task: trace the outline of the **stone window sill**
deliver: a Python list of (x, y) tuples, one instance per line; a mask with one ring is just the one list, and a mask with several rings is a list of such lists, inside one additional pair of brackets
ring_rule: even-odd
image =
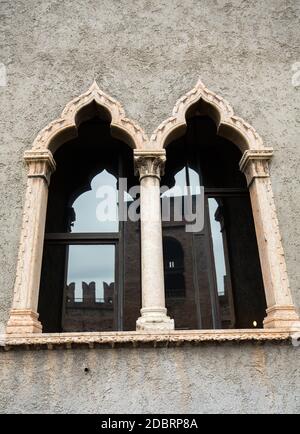
[(46, 349), (50, 350), (60, 348), (64, 348), (68, 349), (75, 348), (110, 348), (127, 347), (131, 348), (142, 347), (177, 347), (186, 344), (195, 345), (199, 345), (206, 342), (242, 342), (291, 341), (294, 333), (300, 334), (298, 329), (285, 328), (283, 329), (245, 329), (223, 330), (193, 330), (185, 331), (153, 332), (131, 331), (133, 332), (101, 332), (36, 334), (7, 334), (3, 336), (0, 342), (0, 348), (6, 351), (19, 348), (30, 349)]

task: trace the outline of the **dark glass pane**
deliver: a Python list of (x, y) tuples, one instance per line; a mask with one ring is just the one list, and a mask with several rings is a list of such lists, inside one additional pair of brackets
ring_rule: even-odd
[(166, 303), (168, 313), (175, 321), (175, 325), (176, 329), (195, 329), (199, 328), (199, 320), (198, 309), (194, 284), (194, 277), (193, 238), (191, 233), (186, 233), (184, 225), (173, 222), (167, 223), (166, 221), (163, 225), (164, 247), (164, 269), (165, 281)]
[(193, 273), (193, 281), (195, 296), (195, 300), (197, 308), (198, 322), (197, 320), (198, 328), (203, 329), (211, 329), (218, 328), (218, 314), (216, 307), (214, 289), (214, 284), (212, 272), (211, 252), (210, 249), (209, 236), (207, 228), (207, 218), (205, 221), (205, 229), (200, 233), (191, 235), (192, 239)]
[(187, 166), (197, 172), (200, 178), (201, 184), (207, 188), (247, 188), (246, 181), (244, 176), (239, 169), (239, 162), (242, 156), (240, 150), (231, 142), (217, 135), (216, 127), (213, 121), (209, 118), (205, 116), (197, 116), (188, 120), (187, 129), (185, 135), (169, 144), (166, 149), (167, 155), (165, 174), (162, 178), (162, 185), (168, 185), (170, 189), (175, 184), (175, 176), (182, 167)]
[(63, 331), (67, 332), (84, 331), (110, 331), (116, 329), (116, 306), (115, 269), (115, 245), (54, 245), (50, 244), (45, 246), (40, 290), (39, 311), (44, 332), (54, 332)]
[(225, 230), (232, 286), (235, 311), (235, 328), (251, 328), (256, 326), (262, 328), (265, 315), (266, 303), (256, 238), (251, 206), (249, 195), (228, 197), (222, 199), (222, 216)]
[(199, 233), (187, 233), (184, 225), (173, 222), (163, 224), (166, 303), (170, 314), (175, 319), (176, 329), (211, 328), (245, 328), (262, 327), (266, 306), (262, 279), (255, 233), (253, 222), (249, 197), (245, 196), (208, 198), (204, 230)]
[[(266, 306), (251, 206), (245, 178), (239, 169), (239, 161), (242, 155), (239, 149), (232, 143), (218, 135), (214, 122), (206, 116), (202, 116), (199, 109), (199, 115), (188, 119), (186, 134), (168, 145), (166, 166), (162, 184), (170, 189), (162, 195), (162, 214), (164, 219), (164, 209), (171, 208), (170, 219), (163, 222), (163, 239), (175, 239), (173, 243), (164, 241), (164, 257), (166, 300), (169, 314), (174, 317), (176, 328), (190, 329), (197, 328), (207, 329), (212, 328), (242, 328), (261, 327)], [(184, 222), (176, 220), (173, 208), (180, 209), (177, 201), (183, 201), (186, 196), (191, 198), (191, 204), (195, 204), (194, 188), (198, 186), (199, 180), (204, 189), (206, 199), (202, 208), (204, 212), (204, 226), (198, 232), (188, 233)], [(177, 268), (176, 242), (181, 246), (183, 267)], [(186, 193), (182, 193), (182, 187), (187, 187)], [(197, 209), (198, 222), (202, 220)]]
[(62, 320), (63, 302), (65, 283), (65, 272), (67, 261), (68, 246), (62, 245), (49, 245), (45, 243), (43, 255), (43, 259), (40, 284), (38, 309), (39, 317), (43, 327), (43, 332), (47, 333), (58, 332), (62, 332)]
[(165, 237), (163, 241), (164, 253), (165, 286), (166, 297), (185, 297), (185, 289), (184, 266), (184, 253), (181, 245), (176, 239), (169, 237)]
[(140, 316), (141, 302), (141, 282), (140, 259), (140, 226), (139, 222), (133, 222), (128, 220), (128, 221), (124, 223), (123, 231), (124, 243), (123, 249), (120, 253), (123, 260), (123, 264), (122, 273), (124, 273), (124, 291), (122, 315), (123, 315), (123, 330), (125, 331), (136, 330), (136, 319)]

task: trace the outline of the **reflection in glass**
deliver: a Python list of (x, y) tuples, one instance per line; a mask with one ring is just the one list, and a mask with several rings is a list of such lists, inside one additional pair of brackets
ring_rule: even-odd
[(231, 281), (229, 273), (227, 269), (226, 262), (228, 255), (227, 251), (225, 223), (223, 213), (223, 198), (208, 198), (208, 209), (210, 228), (210, 236), (212, 248), (212, 256), (211, 260), (213, 269), (214, 280), (214, 284), (211, 289), (212, 289), (214, 297), (212, 297), (214, 306), (214, 323), (216, 328), (232, 328), (234, 325), (234, 311), (232, 297)]
[(189, 194), (194, 195), (199, 194), (199, 188), (200, 184), (199, 177), (196, 171), (186, 166), (185, 166), (174, 175), (175, 182), (174, 186), (163, 193), (161, 197), (163, 198), (168, 197), (172, 197), (185, 196)]
[[(195, 170), (186, 165), (182, 168), (176, 169), (174, 175), (164, 179), (169, 190), (162, 194), (163, 243), (164, 259), (164, 273), (166, 304), (169, 314), (175, 321), (176, 329), (195, 329), (199, 327), (199, 322), (193, 282), (193, 266), (194, 260), (192, 251), (193, 245), (192, 234), (187, 232), (185, 229), (187, 213), (192, 211), (194, 198), (199, 192), (200, 183), (199, 176)], [(164, 217), (169, 215), (169, 219)]]
[(221, 217), (218, 213), (219, 206), (217, 200), (213, 198), (209, 198), (208, 201), (211, 232), (212, 241), (213, 249), (215, 270), (217, 285), (217, 292), (219, 296), (224, 295), (225, 293), (224, 283), (225, 281), (226, 271), (223, 240), (221, 222), (217, 219)]
[(70, 232), (89, 232), (93, 233), (110, 232), (118, 232), (118, 210), (117, 181), (116, 177), (104, 170), (94, 177), (91, 183), (91, 190), (85, 192), (78, 196), (70, 210), (70, 223), (69, 228)]
[(63, 321), (63, 327), (64, 331), (94, 331), (99, 330), (108, 331), (114, 329), (115, 293), (115, 245), (72, 245), (68, 247), (68, 258), (66, 284), (65, 313)]
[(164, 259), (164, 267), (165, 289), (166, 297), (184, 297), (185, 295), (184, 266), (184, 253), (181, 245), (179, 241), (174, 238), (170, 237), (164, 237), (163, 241)]
[[(262, 327), (265, 310), (265, 300), (254, 225), (250, 200), (245, 178), (239, 169), (240, 151), (234, 144), (219, 136), (214, 122), (206, 116), (202, 116), (201, 102), (194, 117), (190, 111), (187, 121), (186, 133), (180, 138), (176, 139), (168, 145), (166, 151), (167, 155), (165, 171), (161, 183), (169, 187), (169, 191), (163, 194), (161, 199), (170, 197), (170, 220), (163, 220), (163, 237), (175, 239), (182, 247), (184, 267), (182, 275), (185, 283), (185, 297), (171, 297), (167, 294), (178, 284), (179, 280), (171, 281), (176, 263), (174, 257), (168, 253), (169, 249), (164, 246), (164, 258), (167, 313), (175, 320), (176, 329), (249, 328), (255, 326)], [(195, 203), (195, 188), (200, 186), (205, 200), (200, 203), (203, 209), (204, 223), (199, 230), (192, 233), (185, 230), (185, 222), (179, 219), (173, 210), (176, 205), (186, 202)], [(169, 209), (162, 199), (162, 210)], [(196, 206), (197, 219), (202, 222)]]
[(140, 243), (139, 222), (126, 221), (122, 219), (132, 200), (127, 190), (136, 184), (133, 167), (133, 150), (124, 143), (111, 136), (110, 122), (98, 118), (99, 112), (95, 105), (84, 108), (90, 113), (95, 112), (95, 117), (79, 125), (77, 137), (60, 146), (55, 153), (56, 170), (51, 177), (49, 189), (45, 230), (45, 238), (40, 286), (38, 311), (44, 332), (121, 330), (135, 330), (141, 304), (140, 263)]

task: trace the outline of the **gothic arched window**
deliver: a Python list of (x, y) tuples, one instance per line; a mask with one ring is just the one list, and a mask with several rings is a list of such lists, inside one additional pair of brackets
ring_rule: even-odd
[[(193, 89), (177, 101), (171, 116), (160, 124), (150, 137), (134, 122), (128, 118), (119, 102), (104, 93), (94, 82), (88, 91), (68, 103), (59, 118), (48, 124), (37, 136), (30, 150), (25, 151), (24, 158), (28, 168), (27, 183), (13, 300), (6, 330), (7, 334), (29, 334), (41, 332), (135, 330), (172, 332), (175, 318), (176, 329), (275, 328), (299, 328), (299, 319), (290, 290), (273, 195), (268, 163), (273, 154), (273, 149), (264, 147), (262, 139), (253, 127), (237, 116), (227, 102), (209, 90), (199, 81)], [(132, 209), (140, 209), (141, 225), (134, 220), (122, 221), (120, 211), (127, 208), (132, 200), (127, 189), (135, 183), (133, 161), (140, 183), (140, 206), (134, 201)], [(109, 221), (100, 218), (106, 211), (104, 186), (109, 193)], [(232, 333), (213, 333), (213, 339), (232, 339)], [(190, 218), (195, 216), (196, 209), (197, 223), (193, 230)], [(261, 333), (251, 331), (250, 336), (261, 339)], [(64, 336), (46, 337), (59, 342)], [(179, 333), (175, 339), (185, 339), (186, 333)], [(164, 213), (175, 211), (167, 220)], [(176, 219), (183, 210), (184, 220)], [(92, 335), (86, 341), (99, 339)], [(127, 186), (120, 182), (127, 177)], [(162, 193), (160, 185), (168, 187)]]
[(93, 119), (79, 126), (78, 138), (64, 144), (55, 153), (57, 168), (51, 179), (47, 212), (43, 261), (38, 311), (45, 332), (52, 332), (134, 330), (140, 307), (139, 244), (139, 223), (121, 221), (118, 216), (119, 204), (126, 206), (130, 198), (120, 181), (126, 178), (128, 189), (133, 175), (133, 161), (132, 150), (121, 142), (111, 137), (108, 123), (97, 119)]
[[(166, 239), (176, 238), (181, 247), (185, 263), (185, 297), (181, 299), (167, 298), (166, 302), (169, 315), (174, 318), (176, 328), (180, 329), (245, 328), (262, 327), (266, 305), (255, 232), (249, 195), (244, 175), (240, 172), (238, 164), (242, 156), (237, 147), (227, 140), (218, 136), (214, 123), (210, 118), (203, 116), (195, 116), (188, 119), (186, 132), (184, 136), (170, 143), (167, 147), (167, 155), (165, 173), (161, 183), (171, 189), (161, 197), (171, 196), (171, 212), (176, 208), (176, 201), (189, 197), (193, 208), (197, 194), (203, 195), (202, 209), (196, 209), (197, 213), (203, 212), (203, 227), (195, 232), (186, 231), (186, 220), (176, 221), (174, 213), (170, 221), (163, 221), (163, 234)], [(165, 278), (167, 282), (166, 265), (169, 261), (169, 249), (164, 248)]]

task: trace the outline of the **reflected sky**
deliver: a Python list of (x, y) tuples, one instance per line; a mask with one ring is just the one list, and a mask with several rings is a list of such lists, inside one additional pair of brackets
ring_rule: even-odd
[[(75, 212), (76, 220), (71, 228), (71, 232), (93, 232), (97, 233), (106, 232), (118, 232), (119, 225), (118, 220), (117, 203), (118, 199), (117, 194), (117, 178), (105, 170), (104, 170), (94, 177), (91, 183), (91, 190), (83, 193), (74, 201), (73, 206)], [(107, 219), (105, 220), (105, 215)]]
[[(175, 197), (186, 196), (188, 193), (192, 195), (200, 194), (199, 186), (200, 188), (199, 176), (196, 171), (190, 168), (187, 169), (188, 171), (189, 183), (187, 179), (186, 166), (181, 169), (181, 170), (176, 173), (174, 177), (175, 179), (175, 185), (161, 195), (162, 198), (169, 197)], [(186, 188), (189, 184), (189, 190)]]
[(212, 238), (216, 277), (217, 281), (218, 295), (225, 295), (224, 280), (224, 276), (226, 276), (226, 270), (224, 252), (223, 238), (221, 230), (221, 226), (219, 222), (215, 218), (215, 214), (219, 206), (217, 201), (213, 198), (209, 198), (208, 201), (210, 222)]
[(82, 299), (82, 282), (91, 283), (93, 280), (96, 284), (96, 298), (103, 298), (103, 282), (109, 284), (115, 281), (115, 245), (70, 245), (69, 250), (67, 281), (68, 285), (73, 282), (75, 283), (75, 299)]

